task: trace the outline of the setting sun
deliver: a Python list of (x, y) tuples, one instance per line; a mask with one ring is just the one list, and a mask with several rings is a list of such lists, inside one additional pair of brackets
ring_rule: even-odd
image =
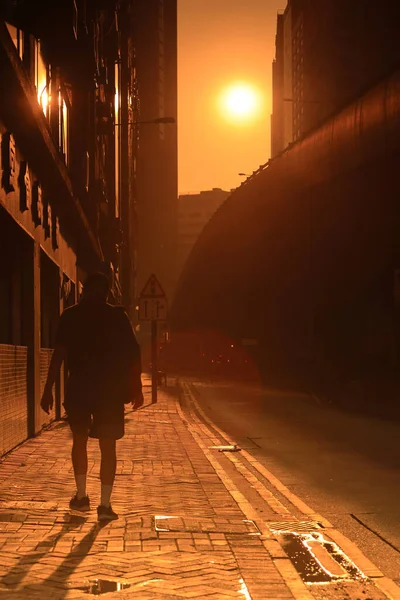
[(220, 111), (226, 120), (239, 124), (246, 124), (257, 119), (260, 116), (262, 101), (260, 92), (253, 86), (244, 82), (237, 82), (224, 89), (219, 98), (219, 107)]

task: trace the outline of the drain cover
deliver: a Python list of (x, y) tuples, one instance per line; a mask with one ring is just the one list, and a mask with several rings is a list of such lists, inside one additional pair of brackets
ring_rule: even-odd
[(81, 587), (76, 589), (81, 590), (88, 594), (97, 595), (105, 594), (110, 592), (121, 591), (132, 586), (126, 583), (108, 580), (96, 579), (97, 580), (89, 581), (88, 586)]
[(284, 521), (280, 522), (268, 522), (267, 525), (271, 532), (276, 533), (306, 533), (316, 531), (321, 529), (322, 525), (315, 521)]

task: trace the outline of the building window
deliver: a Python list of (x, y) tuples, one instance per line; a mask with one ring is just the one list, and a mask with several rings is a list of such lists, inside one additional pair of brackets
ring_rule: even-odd
[(47, 116), (49, 105), (48, 82), (48, 71), (47, 66), (43, 58), (41, 50), (41, 45), (39, 40), (35, 40), (34, 65), (34, 82), (39, 103), (46, 117)]
[(78, 12), (77, 5), (75, 0), (73, 0), (73, 30), (75, 38), (76, 40), (78, 37)]
[(121, 138), (120, 125), (121, 121), (120, 108), (121, 104), (120, 89), (120, 70), (119, 65), (116, 61), (114, 68), (115, 88), (115, 113), (114, 117), (115, 121), (115, 194), (115, 217), (119, 219), (120, 211), (120, 174), (121, 158), (120, 154), (121, 144)]
[(62, 105), (62, 149), (66, 164), (68, 164), (69, 160), (69, 142), (68, 127), (69, 123), (67, 106), (65, 101), (63, 98)]
[(94, 58), (96, 66), (96, 70), (99, 71), (100, 67), (100, 49), (99, 45), (100, 39), (100, 26), (98, 22), (97, 22), (93, 24), (93, 42)]
[[(165, 117), (165, 63), (164, 48), (165, 44), (164, 5), (164, 0), (159, 0), (158, 27), (158, 80), (159, 112), (159, 117)], [(165, 124), (159, 124), (159, 136), (161, 140), (165, 139)]]
[(7, 28), (14, 44), (17, 50), (19, 56), (21, 60), (23, 60), (24, 52), (24, 40), (23, 31), (7, 23), (6, 24)]
[(65, 163), (68, 165), (69, 159), (69, 113), (68, 106), (64, 97), (60, 89), (58, 96), (59, 123), (59, 148), (64, 158)]

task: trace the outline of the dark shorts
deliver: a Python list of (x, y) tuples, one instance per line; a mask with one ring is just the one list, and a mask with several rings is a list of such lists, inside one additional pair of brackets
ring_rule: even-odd
[(78, 404), (69, 402), (65, 407), (68, 422), (72, 432), (78, 435), (87, 435), (92, 438), (104, 438), (117, 440), (124, 436), (124, 404), (110, 407), (108, 405), (91, 407), (82, 403)]

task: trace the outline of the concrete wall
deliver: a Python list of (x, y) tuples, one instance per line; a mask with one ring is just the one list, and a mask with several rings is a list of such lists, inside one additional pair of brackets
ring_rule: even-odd
[(400, 225), (398, 167), (400, 162), (399, 129), (400, 73), (395, 73), (299, 143), (272, 161), (235, 191), (206, 227), (191, 255), (177, 294), (172, 313), (175, 329), (217, 330), (238, 338), (259, 338), (269, 362), (275, 359), (298, 361), (316, 357), (332, 364), (351, 362), (353, 366), (387, 364), (399, 359), (400, 345), (393, 289), (393, 273), (400, 263), (398, 233)]

